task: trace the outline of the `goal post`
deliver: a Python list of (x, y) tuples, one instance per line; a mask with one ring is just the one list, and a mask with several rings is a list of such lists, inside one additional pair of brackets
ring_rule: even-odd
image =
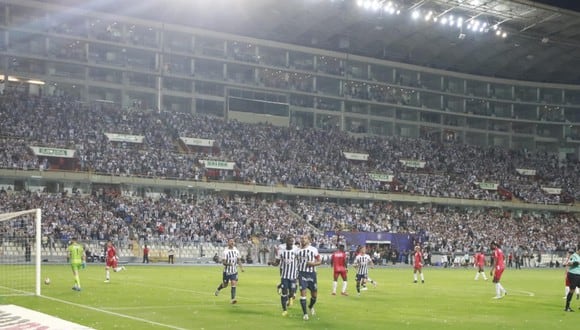
[(41, 238), (42, 234), (41, 227), (41, 208), (15, 212), (0, 213), (0, 296), (17, 295), (41, 295), (41, 273), (42, 251)]

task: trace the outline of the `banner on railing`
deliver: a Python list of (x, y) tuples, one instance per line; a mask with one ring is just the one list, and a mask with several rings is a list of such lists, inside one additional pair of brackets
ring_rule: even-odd
[(498, 184), (496, 183), (483, 182), (479, 182), (478, 184), (480, 188), (480, 189), (489, 190), (497, 190), (498, 188)]
[(221, 161), (211, 160), (200, 160), (200, 163), (204, 164), (205, 168), (217, 169), (228, 170), (233, 170), (236, 163), (232, 162)]
[(516, 172), (520, 174), (520, 175), (531, 176), (535, 176), (536, 174), (536, 170), (530, 169), (516, 168)]
[(394, 176), (393, 175), (374, 173), (370, 173), (368, 174), (371, 179), (375, 181), (386, 182), (392, 182), (394, 178)]
[(184, 143), (185, 145), (198, 146), (209, 147), (213, 147), (215, 140), (204, 139), (198, 138), (180, 137), (180, 138)]
[(144, 137), (145, 136), (137, 135), (120, 134), (114, 133), (104, 133), (107, 137), (109, 141), (117, 142), (138, 143), (143, 143)]
[(562, 190), (561, 188), (545, 187), (541, 187), (542, 190), (548, 194), (555, 195), (560, 195)]
[(33, 152), (36, 156), (51, 157), (74, 158), (74, 154), (77, 150), (66, 149), (52, 148), (44, 147), (30, 146)]
[(358, 160), (367, 161), (369, 156), (368, 154), (357, 153), (343, 152), (344, 155), (346, 159), (353, 160)]
[(426, 164), (426, 162), (425, 161), (409, 160), (399, 160), (399, 162), (400, 162), (407, 167), (418, 168), (424, 168)]

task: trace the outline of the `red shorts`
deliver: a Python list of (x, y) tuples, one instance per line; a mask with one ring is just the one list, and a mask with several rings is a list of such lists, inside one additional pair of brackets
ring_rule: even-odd
[(504, 271), (504, 268), (496, 268), (494, 274), (493, 282), (499, 282)]
[(414, 270), (417, 271), (422, 271), (422, 266), (421, 264), (417, 264), (415, 265), (414, 266)]
[(340, 275), (343, 280), (346, 281), (347, 279), (347, 271), (345, 270), (341, 270), (343, 271), (334, 271), (333, 274), (333, 279), (336, 281)]
[(113, 258), (111, 259), (107, 259), (106, 264), (107, 267), (113, 268), (117, 268), (118, 264), (118, 263), (117, 259)]

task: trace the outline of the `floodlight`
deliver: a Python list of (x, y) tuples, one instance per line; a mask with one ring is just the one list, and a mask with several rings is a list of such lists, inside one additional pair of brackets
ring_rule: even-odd
[(507, 37), (507, 33), (505, 32), (502, 33), (502, 38), (506, 38)]
[(499, 36), (501, 35), (501, 30), (496, 30), (496, 35)]
[(441, 24), (445, 25), (446, 23), (447, 25), (447, 21), (448, 21), (446, 17), (443, 17), (441, 20)]
[(357, 0), (357, 6), (362, 7), (364, 2), (362, 1), (364, 0)]
[(417, 19), (419, 16), (419, 12), (417, 11), (413, 11), (412, 13), (412, 17), (413, 19)]

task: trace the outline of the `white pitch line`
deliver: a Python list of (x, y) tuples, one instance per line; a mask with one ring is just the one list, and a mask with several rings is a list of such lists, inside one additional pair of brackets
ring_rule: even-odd
[(513, 292), (520, 293), (524, 295), (530, 296), (531, 297), (535, 296), (535, 293), (529, 291), (519, 290), (508, 290), (508, 298), (512, 293)]
[(41, 295), (40, 297), (50, 300), (70, 305), (95, 311), (116, 316), (133, 320), (163, 327), (171, 329), (182, 330), (188, 330), (188, 329), (166, 324), (161, 323), (145, 319), (123, 314), (118, 313), (98, 308), (80, 304), (75, 303), (68, 301), (46, 296)]
[[(189, 304), (187, 305), (174, 305), (152, 306), (140, 306), (118, 307), (113, 307), (109, 308), (105, 307), (100, 307), (106, 310), (133, 310), (137, 309), (140, 310), (153, 309), (157, 310), (162, 309), (169, 309), (187, 307), (206, 306), (206, 307), (210, 305), (206, 304)], [(245, 303), (244, 301), (243, 305), (248, 306), (277, 306), (281, 304), (279, 303)], [(220, 305), (216, 305), (215, 308), (224, 308)]]

